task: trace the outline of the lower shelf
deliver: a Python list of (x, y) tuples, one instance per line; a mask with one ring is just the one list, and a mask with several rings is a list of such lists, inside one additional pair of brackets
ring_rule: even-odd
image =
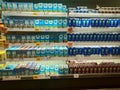
[(115, 77), (119, 77), (120, 79), (120, 73), (96, 73), (92, 74), (70, 74), (56, 75), (38, 75), (24, 76), (2, 76), (0, 79), (1, 81), (5, 81), (20, 80), (34, 80), (49, 79), (66, 79), (70, 78), (68, 79), (77, 78), (92, 78), (107, 77), (112, 77), (110, 78)]
[(29, 90), (27, 89), (31, 90), (44, 89), (54, 90), (55, 89), (60, 90), (58, 89), (63, 90), (80, 90), (82, 88), (86, 89), (95, 88), (93, 89), (102, 88), (120, 88), (120, 74), (99, 74), (95, 75), (97, 74), (91, 75), (83, 75), (81, 74), (79, 78), (73, 78), (74, 75), (71, 75), (67, 76), (67, 78), (63, 76), (51, 76), (51, 78), (49, 79), (35, 79), (37, 80), (29, 79), (30, 80), (26, 79), (19, 80), (7, 81), (0, 82), (0, 86), (1, 90), (3, 89), (4, 90), (10, 89), (11, 90), (11, 89), (16, 90)]

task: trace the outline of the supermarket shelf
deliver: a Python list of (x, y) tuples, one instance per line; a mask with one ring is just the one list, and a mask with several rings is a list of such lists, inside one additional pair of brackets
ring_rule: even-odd
[(69, 60), (79, 60), (87, 62), (98, 62), (96, 63), (105, 62), (115, 62), (120, 63), (120, 62), (119, 58), (120, 60), (120, 56), (111, 56), (107, 55), (109, 56), (94, 55), (88, 56), (80, 55), (75, 55), (77, 56), (62, 57), (56, 57), (58, 56), (54, 57), (46, 56), (48, 57), (40, 57), (40, 60), (37, 60), (37, 57), (35, 58), (30, 57), (32, 58), (8, 58), (7, 57), (6, 62), (12, 62), (10, 63), (14, 62), (19, 63), (20, 62), (24, 62), (37, 61), (37, 62), (40, 61), (57, 61), (55, 60), (60, 61), (66, 62), (64, 61)]
[[(73, 46), (110, 46), (108, 45), (115, 46), (120, 46), (120, 43), (118, 42), (113, 42), (115, 41), (111, 42), (106, 42), (108, 41), (104, 42), (106, 41), (101, 42), (97, 42), (96, 40), (96, 42), (92, 42), (88, 41), (84, 42), (80, 41), (82, 42), (72, 42), (73, 44)], [(40, 46), (67, 46), (67, 43), (59, 42), (60, 43), (46, 42), (40, 42)], [(18, 45), (27, 46), (32, 46), (30, 45), (35, 46), (36, 46), (37, 43), (9, 43), (9, 46), (16, 46), (14, 45), (20, 46)], [(68, 41), (68, 43), (69, 43), (69, 42)]]
[(53, 79), (68, 78), (90, 78), (103, 77), (114, 77), (112, 76), (117, 77), (119, 77), (120, 74), (118, 73), (95, 73), (93, 74), (74, 74), (60, 75), (51, 75), (50, 77)]
[(111, 28), (101, 28), (97, 27), (99, 28), (88, 27), (82, 28), (77, 27), (73, 28), (73, 30), (74, 34), (75, 32), (78, 33), (97, 33), (108, 32), (112, 32), (110, 33), (115, 32), (120, 32), (120, 27), (117, 27), (113, 28), (115, 27)]
[[(60, 43), (47, 42), (40, 42), (40, 46), (67, 46), (67, 43), (59, 42)], [(27, 46), (36, 46), (37, 43), (9, 43), (9, 46), (14, 46), (18, 45)]]
[(118, 46), (116, 45), (120, 46), (120, 42), (118, 41), (119, 42), (111, 41), (112, 42), (104, 41), (88, 41), (82, 42), (84, 41), (76, 42), (72, 41), (74, 47), (75, 46), (89, 46), (87, 47), (92, 46), (107, 46), (111, 45), (112, 46)]
[(108, 18), (109, 17), (118, 17), (119, 19), (120, 15), (120, 14), (111, 14), (99, 13), (69, 13), (69, 17), (102, 17), (100, 18), (104, 17)]
[(27, 12), (13, 11), (2, 11), (3, 16), (22, 16), (26, 17), (24, 16), (31, 17), (67, 17), (67, 13), (65, 12), (66, 13), (62, 12)]
[(66, 61), (68, 57), (62, 57), (64, 56), (58, 57), (59, 56), (52, 57), (49, 56), (45, 57), (40, 57), (40, 60), (37, 60), (37, 56), (36, 58), (7, 58), (6, 62), (18, 62), (16, 63), (20, 62), (29, 61), (27, 62), (32, 61), (54, 61), (56, 60), (60, 61), (64, 61), (62, 62)]
[(34, 28), (8, 28), (8, 31), (13, 32), (17, 32), (15, 31), (20, 32), (67, 32), (68, 28), (41, 28), (38, 30), (37, 30)]
[(93, 74), (71, 74), (57, 75), (58, 74), (54, 75), (43, 75), (45, 74), (41, 75), (37, 75), (23, 76), (4, 76), (2, 77), (2, 81), (16, 80), (32, 80), (45, 79), (60, 79), (73, 78), (91, 78), (104, 77), (119, 77), (120, 75), (120, 73), (95, 73)]
[(119, 62), (120, 64), (119, 58), (120, 60), (120, 56), (116, 56), (106, 55), (107, 56), (95, 55), (86, 56), (82, 55), (77, 55), (75, 56), (70, 56), (66, 59), (69, 60), (78, 60), (90, 62), (97, 62), (97, 63), (111, 61), (112, 62), (116, 61), (114, 62)]

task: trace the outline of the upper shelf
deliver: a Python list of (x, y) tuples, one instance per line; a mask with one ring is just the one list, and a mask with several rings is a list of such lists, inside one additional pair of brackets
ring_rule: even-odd
[(2, 11), (2, 14), (5, 16), (22, 16), (26, 17), (24, 16), (35, 17), (67, 17), (67, 13), (65, 12), (27, 12), (13, 11)]
[(103, 13), (69, 13), (69, 17), (118, 17), (119, 19), (120, 15), (120, 14), (111, 14), (105, 13), (107, 14)]

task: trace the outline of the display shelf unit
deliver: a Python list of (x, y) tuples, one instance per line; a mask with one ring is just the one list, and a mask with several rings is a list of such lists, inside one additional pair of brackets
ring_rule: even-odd
[(120, 16), (120, 14), (113, 14), (99, 13), (69, 13), (69, 17), (88, 17), (92, 18), (93, 17), (100, 18), (104, 18), (104, 17), (108, 18), (112, 17), (110, 18), (119, 18)]
[[(74, 90), (74, 88), (89, 88), (96, 87), (96, 86), (101, 88), (104, 87), (112, 87), (110, 86), (116, 87), (120, 87), (120, 77), (120, 73), (96, 73), (90, 74), (92, 73), (88, 73), (86, 74), (44, 74), (28, 75), (8, 76), (0, 76), (0, 81), (4, 81), (5, 82), (0, 82), (0, 87), (6, 89), (12, 89), (10, 88), (17, 89), (37, 89), (41, 88), (44, 89), (48, 88), (52, 89), (59, 88), (67, 88), (71, 89), (72, 88)], [(27, 62), (35, 62), (56, 61), (62, 61), (66, 64), (68, 60), (77, 60), (83, 62), (96, 62), (99, 64), (102, 62), (111, 62), (120, 63), (120, 56), (118, 55), (101, 55), (84, 55), (68, 56), (70, 55), (63, 57), (65, 56), (57, 57), (59, 56), (52, 57), (48, 56), (44, 57), (35, 56), (37, 57), (32, 56), (27, 58), (25, 58), (23, 54), (23, 58), (22, 56), (18, 58), (12, 57), (9, 58), (5, 61), (0, 63), (8, 65), (13, 63), (17, 64)], [(7, 19), (7, 17), (14, 18), (14, 17), (21, 18), (28, 18), (32, 19), (37, 18), (63, 18), (67, 19), (72, 17), (73, 18), (79, 17), (80, 18), (120, 18), (120, 14), (115, 14), (95, 13), (72, 13), (52, 12), (48, 12), (20, 11), (2, 11), (2, 14), (3, 18)], [(20, 28), (12, 28), (8, 27), (8, 33), (10, 32), (11, 36), (13, 34), (11, 33), (18, 34), (22, 34), (18, 32), (26, 33), (26, 35), (29, 31), (30, 33), (37, 32), (58, 32), (66, 32), (67, 34), (69, 33), (69, 29), (72, 28), (72, 33), (70, 34), (79, 33), (120, 33), (120, 27), (80, 27), (75, 27), (55, 28), (50, 28), (52, 27), (44, 28), (23, 28), (23, 26), (20, 26)], [(40, 47), (49, 46), (68, 46), (69, 41), (56, 43), (50, 42), (43, 42), (37, 41), (39, 42), (24, 43), (24, 39), (23, 42), (11, 43), (9, 43), (9, 46), (18, 46), (16, 45), (25, 46), (42, 46)], [(72, 42), (73, 46), (107, 46), (111, 45), (112, 46), (116, 46), (114, 45), (120, 46), (119, 40), (118, 42), (110, 41), (111, 42), (106, 41), (94, 42), (89, 41), (85, 41), (83, 42)], [(75, 4), (77, 5), (78, 4), (74, 1)], [(70, 0), (66, 1), (69, 2), (69, 1)]]

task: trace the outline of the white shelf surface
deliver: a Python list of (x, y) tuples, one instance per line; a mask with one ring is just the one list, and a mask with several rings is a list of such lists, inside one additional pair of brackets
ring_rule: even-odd
[(36, 61), (38, 61), (36, 62), (41, 61), (56, 61), (57, 59), (58, 63), (60, 61), (65, 62), (67, 60), (78, 60), (86, 62), (98, 62), (96, 63), (105, 62), (113, 62), (120, 63), (120, 59), (119, 61), (120, 57), (118, 54), (118, 56), (106, 55), (105, 56), (97, 55), (83, 56), (85, 55), (77, 55), (75, 56), (68, 56), (70, 57), (64, 56), (66, 57), (61, 56), (61, 57), (56, 56), (52, 57), (49, 56), (45, 57), (40, 57), (40, 60), (37, 60), (37, 56), (36, 58), (8, 58), (7, 57), (6, 62), (13, 63), (14, 62), (19, 63), (24, 62), (22, 63), (27, 62), (33, 61), (31, 62)]
[(15, 32), (17, 31), (22, 32), (67, 32), (68, 28), (40, 28), (39, 30), (35, 30), (35, 28), (8, 28), (8, 31)]
[(67, 13), (65, 12), (30, 12), (16, 11), (2, 11), (3, 16), (24, 16), (37, 17), (67, 17)]
[(105, 18), (112, 17), (118, 17), (119, 19), (120, 15), (120, 14), (111, 14), (99, 13), (69, 13), (69, 17), (107, 17)]
[(119, 32), (120, 34), (120, 27), (112, 27), (108, 28), (110, 27), (106, 28), (108, 27), (104, 28), (101, 28), (97, 27), (99, 28), (95, 27), (86, 27), (82, 28), (78, 27), (73, 27), (73, 32), (80, 33), (97, 33), (108, 32), (112, 32), (110, 33), (115, 32)]
[(0, 80), (3, 81), (19, 80), (35, 80), (38, 79), (36, 80), (47, 79), (61, 79), (70, 78), (68, 79), (73, 78), (88, 78), (103, 77), (119, 77), (120, 74), (118, 73), (87, 73), (85, 74), (52, 74), (48, 75), (46, 74), (32, 75), (26, 75), (12, 76), (4, 76), (0, 77)]
[(82, 55), (78, 55), (76, 56), (72, 56), (68, 57), (68, 60), (78, 60), (88, 62), (98, 62), (96, 63), (105, 62), (113, 62), (120, 63), (120, 59), (119, 61), (120, 57), (120, 56), (116, 56), (108, 55), (107, 56), (95, 55), (86, 56)]
[[(67, 43), (59, 42), (61, 43), (48, 42), (40, 42), (40, 46), (50, 46), (48, 47), (53, 46), (67, 46)], [(20, 46), (18, 45), (23, 46), (36, 46), (37, 43), (9, 43), (9, 46), (17, 46), (15, 45)]]
[[(87, 47), (92, 46), (120, 46), (120, 42), (119, 41), (117, 42), (113, 41), (111, 42), (105, 41), (101, 42), (103, 41), (97, 41), (95, 42), (91, 41), (87, 41), (83, 42), (81, 41), (79, 42), (72, 42), (73, 44), (73, 46), (89, 46)], [(69, 42), (71, 42), (70, 40)]]
[(24, 62), (28, 62), (33, 61), (31, 62), (38, 61), (54, 61), (58, 60), (58, 62), (61, 61), (65, 62), (66, 61), (68, 57), (62, 57), (64, 56), (58, 57), (59, 56), (54, 56), (52, 57), (48, 56), (46, 57), (40, 57), (40, 60), (37, 60), (37, 57), (33, 58), (8, 58), (7, 57), (6, 62), (17, 62), (15, 63)]

